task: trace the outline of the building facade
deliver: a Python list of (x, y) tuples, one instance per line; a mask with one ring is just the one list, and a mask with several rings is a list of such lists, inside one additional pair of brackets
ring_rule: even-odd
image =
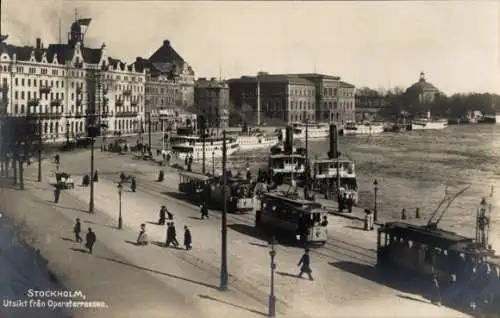
[(209, 80), (205, 78), (199, 78), (196, 83), (195, 90), (195, 103), (200, 114), (204, 116), (207, 128), (228, 128), (229, 100), (229, 86), (225, 82), (216, 80), (214, 77)]
[(425, 75), (422, 71), (419, 76), (419, 81), (410, 86), (406, 91), (406, 95), (410, 98), (412, 104), (416, 104), (423, 105), (428, 104), (434, 102), (436, 98), (441, 94), (439, 90), (432, 84), (426, 81)]
[(6, 114), (13, 116), (32, 116), (41, 122), (43, 135), (46, 141), (58, 141), (86, 134), (87, 125), (97, 123), (105, 127), (103, 133), (110, 134), (136, 133), (140, 121), (144, 119), (144, 92), (145, 74), (135, 70), (133, 65), (127, 65), (119, 60), (107, 56), (105, 44), (100, 48), (89, 48), (84, 45), (84, 29), (89, 25), (90, 19), (80, 19), (72, 24), (67, 44), (52, 44), (45, 48), (39, 38), (34, 47), (10, 45), (4, 42), (0, 43), (0, 81), (3, 85), (2, 94), (8, 98), (4, 105)]
[[(136, 69), (144, 71), (146, 75), (145, 94), (146, 114), (145, 129), (149, 131), (149, 125), (151, 125), (151, 131), (156, 132), (169, 129), (185, 121), (191, 122), (190, 116), (185, 109), (194, 107), (194, 92), (195, 88), (194, 71), (175, 50), (171, 45), (169, 40), (165, 40), (161, 46), (147, 59), (138, 57), (134, 64)], [(171, 114), (178, 114), (180, 118), (173, 120)], [(183, 119), (186, 116), (187, 120)]]
[(356, 121), (373, 121), (376, 117), (378, 112), (382, 109), (387, 106), (387, 101), (386, 97), (377, 91), (366, 87), (356, 90), (355, 97), (356, 112), (355, 113)]
[[(230, 102), (237, 109), (244, 113), (250, 123), (257, 123), (260, 116), (269, 119), (278, 119), (288, 123), (309, 121), (324, 122), (336, 122), (343, 123), (353, 120), (355, 107), (354, 96), (354, 86), (341, 81), (339, 77), (320, 74), (275, 74), (259, 73), (256, 77), (244, 76), (238, 79), (229, 80), (230, 94)], [(257, 106), (260, 98), (260, 113)]]

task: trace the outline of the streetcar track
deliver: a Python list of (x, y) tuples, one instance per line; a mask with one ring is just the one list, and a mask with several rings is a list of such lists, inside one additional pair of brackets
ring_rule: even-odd
[[(370, 251), (363, 247), (340, 240), (329, 237), (329, 240), (334, 240), (338, 243), (348, 245), (346, 246), (342, 246), (328, 241), (322, 248), (333, 253), (337, 253), (358, 261), (366, 262), (375, 260), (375, 255), (370, 255), (365, 253)], [(144, 179), (136, 176), (137, 181), (141, 181), (141, 189), (152, 196), (164, 199), (167, 196), (184, 207), (194, 210), (197, 206), (182, 199), (165, 194), (165, 190), (171, 190), (172, 192), (181, 194), (177, 190), (162, 183), (155, 184), (153, 181)], [(227, 225), (240, 224), (246, 225), (250, 227), (254, 227), (253, 219), (251, 214), (227, 214), (228, 221), (231, 223)], [(209, 210), (210, 217), (218, 220), (222, 219), (221, 213), (217, 213), (216, 210)], [(336, 258), (332, 255), (329, 255), (316, 249), (311, 249), (311, 252), (327, 258)], [(299, 248), (297, 247), (289, 246), (292, 248)]]

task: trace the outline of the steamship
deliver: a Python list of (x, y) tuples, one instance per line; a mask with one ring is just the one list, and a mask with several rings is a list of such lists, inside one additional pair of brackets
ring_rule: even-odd
[[(312, 124), (296, 123), (292, 123), (293, 132), (293, 136), (294, 140), (304, 140), (306, 137), (306, 124), (307, 128), (308, 137), (310, 140), (319, 139), (324, 139), (328, 138), (329, 134), (329, 124)], [(286, 132), (286, 127), (282, 131), (282, 135), (285, 136)]]
[(307, 160), (306, 159), (306, 150), (302, 148), (296, 149), (293, 146), (294, 136), (292, 127), (288, 126), (285, 130), (285, 140), (282, 148), (279, 146), (275, 146), (271, 148), (271, 153), (268, 159), (268, 168), (269, 174), (274, 182), (278, 185), (294, 180), (297, 184), (301, 184), (305, 181)]
[[(175, 135), (170, 138), (171, 149), (174, 155), (180, 159), (184, 160), (186, 156), (191, 155), (195, 161), (201, 161), (203, 157), (203, 141), (200, 136), (192, 135)], [(223, 138), (222, 136), (215, 137), (205, 137), (205, 156), (206, 160), (209, 160), (217, 158), (222, 158)], [(239, 149), (239, 145), (236, 139), (231, 137), (226, 137), (226, 143), (227, 155), (229, 156), (235, 153)]]

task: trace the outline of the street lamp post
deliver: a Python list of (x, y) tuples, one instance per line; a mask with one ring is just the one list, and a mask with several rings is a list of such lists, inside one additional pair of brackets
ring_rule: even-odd
[(117, 187), (118, 191), (119, 201), (119, 208), (118, 225), (118, 229), (122, 229), (122, 191), (123, 187), (121, 183), (122, 182), (119, 182)]
[(215, 153), (216, 152), (212, 151), (212, 175), (215, 176)]
[(377, 222), (378, 220), (377, 202), (378, 185), (378, 181), (376, 180), (375, 179), (373, 183), (374, 189), (374, 222)]
[(227, 257), (227, 202), (228, 198), (227, 183), (227, 176), (226, 165), (227, 155), (226, 136), (226, 132), (224, 129), (223, 134), (222, 164), (223, 184), (223, 207), (221, 230), (221, 261), (220, 284), (220, 290), (228, 290), (228, 280)]
[(274, 237), (273, 237), (270, 243), (271, 247), (269, 254), (271, 258), (271, 273), (270, 292), (268, 308), (268, 316), (271, 317), (275, 317), (276, 315), (276, 300), (274, 290), (274, 276), (276, 267), (275, 258), (277, 253), (275, 247), (276, 241)]

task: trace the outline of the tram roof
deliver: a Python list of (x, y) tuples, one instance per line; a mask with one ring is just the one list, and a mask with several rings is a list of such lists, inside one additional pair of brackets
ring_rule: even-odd
[(278, 154), (272, 154), (271, 153), (270, 158), (281, 158), (298, 157), (305, 158), (305, 156), (300, 154), (285, 154), (282, 153)]
[(320, 208), (322, 206), (321, 203), (300, 198), (295, 199), (280, 193), (264, 193), (264, 196), (270, 197), (271, 198), (291, 202), (289, 203), (294, 203), (298, 205), (308, 205), (314, 207)]
[(212, 177), (201, 174), (196, 173), (192, 172), (182, 171), (178, 173), (180, 174), (178, 175), (194, 179), (196, 179), (204, 181), (211, 179)]
[(388, 222), (380, 230), (387, 233), (393, 234), (418, 243), (444, 248), (448, 248), (453, 246), (458, 247), (460, 243), (472, 243), (474, 239), (459, 235), (453, 232), (447, 231), (440, 229), (430, 229), (422, 226), (418, 226), (402, 222)]

